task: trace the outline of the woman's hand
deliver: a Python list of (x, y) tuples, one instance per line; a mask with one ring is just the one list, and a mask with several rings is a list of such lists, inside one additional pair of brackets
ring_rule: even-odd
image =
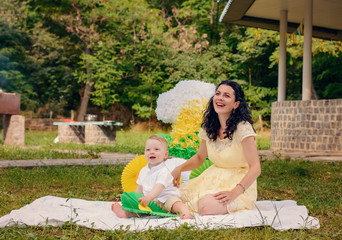
[(179, 187), (181, 178), (181, 167), (179, 166), (177, 167), (173, 170), (171, 174), (172, 174), (173, 178), (174, 178), (173, 181), (174, 186)]
[(222, 191), (215, 194), (214, 193), (214, 198), (219, 201), (219, 203), (223, 204), (225, 206), (234, 201), (242, 192), (239, 191), (234, 188), (232, 191)]

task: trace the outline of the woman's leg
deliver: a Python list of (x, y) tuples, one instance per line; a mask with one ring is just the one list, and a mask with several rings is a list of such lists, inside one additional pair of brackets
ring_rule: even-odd
[(228, 212), (226, 203), (225, 206), (213, 197), (213, 194), (209, 194), (211, 195), (207, 195), (199, 201), (199, 214), (202, 215), (218, 215), (227, 214)]

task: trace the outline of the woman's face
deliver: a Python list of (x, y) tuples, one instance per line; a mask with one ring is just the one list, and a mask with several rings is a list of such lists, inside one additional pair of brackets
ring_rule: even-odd
[(235, 109), (239, 106), (239, 102), (235, 102), (235, 93), (232, 87), (224, 84), (223, 84), (218, 87), (218, 88), (213, 98), (213, 104), (215, 111), (218, 115), (223, 114), (225, 114), (229, 116), (233, 110), (234, 109)]

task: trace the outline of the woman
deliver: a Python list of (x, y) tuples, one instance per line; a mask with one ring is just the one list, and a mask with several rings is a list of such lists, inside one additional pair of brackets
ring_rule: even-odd
[(201, 165), (206, 159), (209, 154), (209, 159), (214, 163), (199, 176), (185, 183), (180, 186), (181, 197), (191, 210), (202, 215), (212, 215), (225, 214), (245, 209), (249, 209), (253, 208), (257, 197), (257, 187), (256, 180), (261, 172), (260, 164), (255, 139), (256, 134), (252, 126), (252, 121), (249, 109), (244, 99), (244, 94), (240, 86), (236, 83), (232, 81), (227, 80), (220, 83), (217, 87), (214, 96), (209, 100), (208, 107), (203, 116), (203, 121), (199, 135), (202, 140), (198, 152), (191, 158), (172, 172), (174, 179), (174, 185), (179, 186), (180, 175), (182, 171), (186, 171), (195, 169)]

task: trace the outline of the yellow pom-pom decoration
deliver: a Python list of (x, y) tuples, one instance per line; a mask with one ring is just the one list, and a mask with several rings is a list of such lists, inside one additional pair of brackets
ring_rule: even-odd
[(178, 116), (172, 126), (172, 130), (170, 134), (173, 141), (170, 143), (170, 147), (179, 145), (182, 148), (194, 147), (194, 149), (198, 149), (198, 144), (194, 144), (202, 140), (195, 134), (199, 132), (202, 121), (203, 111), (206, 106), (208, 101), (203, 98), (202, 99), (189, 101), (188, 103), (183, 105)]
[(122, 173), (121, 177), (121, 181), (122, 187), (124, 192), (127, 192), (136, 191), (137, 185), (136, 181), (137, 181), (139, 174), (140, 170), (147, 165), (147, 161), (144, 155), (140, 155), (129, 162), (125, 167)]

